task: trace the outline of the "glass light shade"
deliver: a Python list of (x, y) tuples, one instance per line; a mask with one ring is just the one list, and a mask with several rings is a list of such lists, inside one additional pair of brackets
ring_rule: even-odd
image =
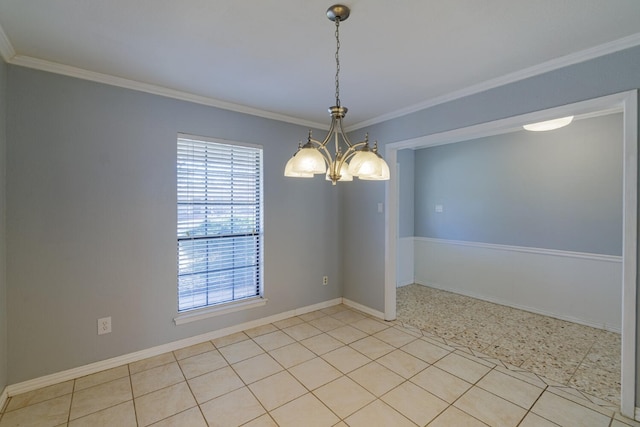
[(326, 166), (324, 158), (320, 152), (315, 148), (301, 148), (292, 159), (292, 171), (296, 173), (309, 174), (320, 174), (326, 172)]
[(388, 166), (386, 162), (383, 158), (378, 155), (378, 160), (380, 164), (381, 170), (381, 174), (377, 175), (368, 175), (360, 176), (359, 179), (364, 180), (389, 180), (390, 178), (390, 171)]
[(367, 150), (361, 150), (354, 155), (349, 164), (348, 171), (352, 176), (358, 176), (360, 179), (364, 176), (376, 176), (382, 174), (381, 165), (378, 157), (374, 152)]
[(293, 169), (293, 161), (295, 157), (295, 154), (294, 156), (290, 158), (286, 164), (284, 172), (284, 176), (289, 177), (314, 178), (312, 173), (304, 173), (294, 172)]
[(524, 129), (530, 131), (545, 131), (554, 130), (566, 126), (572, 122), (574, 116), (565, 117), (546, 121), (525, 125), (523, 127)]
[[(343, 181), (353, 181), (353, 177), (348, 171), (348, 167), (347, 163), (343, 163), (340, 169), (340, 173), (341, 177), (338, 181), (342, 182)], [(330, 169), (329, 167), (326, 173), (326, 179), (327, 181), (331, 181), (330, 174), (331, 167)]]

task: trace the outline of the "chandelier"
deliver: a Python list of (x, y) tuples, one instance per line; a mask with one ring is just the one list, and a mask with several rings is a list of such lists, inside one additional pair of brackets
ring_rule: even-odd
[[(340, 69), (339, 52), (340, 48), (339, 31), (340, 22), (346, 20), (350, 14), (350, 9), (343, 5), (333, 5), (327, 11), (327, 17), (335, 23), (336, 50), (335, 55), (336, 64), (335, 85), (335, 105), (329, 108), (331, 119), (331, 124), (327, 135), (323, 141), (314, 140), (310, 130), (305, 144), (299, 143), (298, 149), (285, 165), (284, 175), (289, 177), (312, 178), (314, 174), (325, 174), (326, 178), (334, 185), (339, 181), (352, 181), (354, 176), (362, 180), (389, 180), (389, 166), (378, 152), (377, 140), (370, 149), (367, 133), (363, 142), (353, 143), (349, 140), (343, 128), (343, 119), (347, 112), (347, 108), (340, 105), (339, 88), (339, 75)], [(334, 145), (333, 153), (328, 149), (330, 145)]]

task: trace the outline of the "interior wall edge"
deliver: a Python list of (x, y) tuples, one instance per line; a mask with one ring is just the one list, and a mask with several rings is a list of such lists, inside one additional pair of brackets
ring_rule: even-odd
[[(8, 377), (8, 337), (7, 326), (8, 322), (7, 309), (7, 275), (6, 258), (7, 254), (6, 245), (6, 236), (7, 232), (6, 223), (6, 196), (7, 140), (7, 64), (0, 58), (0, 389), (7, 385)], [(0, 408), (2, 408), (2, 398), (0, 395)]]
[(9, 396), (8, 395), (7, 387), (5, 386), (0, 393), (0, 410), (1, 412), (4, 408), (7, 402)]

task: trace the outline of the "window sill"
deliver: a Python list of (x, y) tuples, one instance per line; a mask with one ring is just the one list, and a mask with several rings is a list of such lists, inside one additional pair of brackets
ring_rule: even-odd
[(191, 311), (179, 314), (174, 320), (175, 324), (178, 325), (184, 324), (213, 317), (227, 314), (238, 311), (266, 305), (268, 299), (261, 297), (254, 298), (238, 301), (231, 302), (214, 306)]

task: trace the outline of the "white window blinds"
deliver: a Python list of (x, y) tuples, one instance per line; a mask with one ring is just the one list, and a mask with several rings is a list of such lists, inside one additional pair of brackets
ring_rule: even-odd
[(208, 140), (180, 135), (177, 144), (177, 226), (178, 260), (178, 312), (262, 295), (262, 147)]

